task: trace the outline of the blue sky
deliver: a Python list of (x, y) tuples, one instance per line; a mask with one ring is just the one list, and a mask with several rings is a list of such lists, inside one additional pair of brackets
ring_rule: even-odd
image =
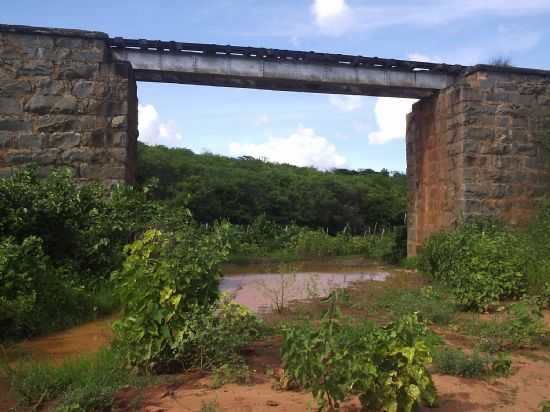
[[(216, 0), (144, 1), (4, 0), (0, 17), (0, 23), (89, 29), (107, 32), (111, 36), (228, 44), (356, 54), (393, 58), (407, 58), (465, 64), (484, 63), (497, 56), (509, 57), (514, 65), (550, 69), (549, 38), (550, 0), (264, 0)], [(141, 139), (149, 142), (190, 148), (198, 153), (205, 150), (221, 154), (262, 156), (272, 160), (324, 168), (339, 167), (405, 170), (404, 117), (412, 102), (404, 100), (337, 96), (165, 84), (138, 83)]]

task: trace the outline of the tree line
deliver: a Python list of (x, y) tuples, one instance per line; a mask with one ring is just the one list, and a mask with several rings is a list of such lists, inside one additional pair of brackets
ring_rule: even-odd
[(337, 169), (329, 171), (320, 171), (312, 168), (273, 163), (250, 157), (233, 158), (209, 153), (197, 154), (187, 149), (140, 145), (138, 149), (138, 180), (140, 184), (155, 181), (154, 196), (174, 206), (187, 205), (199, 222), (208, 223), (223, 218), (235, 224), (251, 224), (258, 216), (263, 215), (269, 220), (279, 224), (294, 224), (314, 228), (322, 228), (332, 233), (347, 230), (357, 233), (377, 231), (383, 228), (403, 225), (406, 211), (406, 175), (398, 172)]

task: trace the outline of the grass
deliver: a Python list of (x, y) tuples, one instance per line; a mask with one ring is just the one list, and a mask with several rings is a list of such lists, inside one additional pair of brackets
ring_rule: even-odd
[(10, 381), (20, 404), (38, 406), (43, 402), (50, 400), (56, 400), (56, 411), (60, 412), (82, 410), (110, 410), (113, 405), (113, 397), (119, 389), (126, 386), (139, 387), (149, 384), (153, 381), (152, 377), (135, 375), (126, 369), (117, 354), (110, 349), (104, 349), (95, 354), (85, 357), (67, 360), (61, 364), (41, 361), (21, 361), (15, 367), (3, 366), (3, 373)]
[(491, 376), (501, 376), (508, 375), (511, 370), (511, 360), (507, 355), (502, 353), (494, 356), (492, 356), (475, 351), (470, 355), (466, 354), (463, 350), (447, 347), (442, 347), (434, 351), (433, 358), (436, 371), (443, 374), (458, 376), (468, 378), (481, 378)]
[(211, 386), (213, 388), (219, 388), (226, 384), (235, 383), (242, 385), (249, 385), (252, 381), (253, 371), (249, 367), (249, 366), (243, 363), (228, 363), (216, 368), (213, 372), (213, 380)]
[(476, 337), (478, 341), (477, 345), (480, 350), (490, 352), (497, 352), (505, 350), (530, 349), (542, 346), (548, 346), (550, 343), (550, 337), (548, 331), (546, 331), (542, 315), (537, 305), (530, 302), (518, 302), (509, 306), (501, 313), (493, 315), (487, 319), (482, 319), (479, 315), (470, 317), (459, 321), (458, 328), (460, 332)]
[(418, 312), (422, 318), (433, 324), (442, 325), (448, 325), (453, 319), (458, 309), (452, 302), (444, 289), (429, 286), (417, 289), (402, 290), (389, 288), (383, 293), (375, 304), (378, 309), (388, 311), (396, 318), (403, 316), (412, 312)]

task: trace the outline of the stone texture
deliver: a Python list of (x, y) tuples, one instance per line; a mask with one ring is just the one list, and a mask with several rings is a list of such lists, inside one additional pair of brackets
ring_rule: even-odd
[(103, 33), (0, 25), (0, 171), (4, 176), (23, 166), (38, 164), (41, 173), (46, 173), (53, 168), (63, 166), (72, 169), (76, 178), (86, 180), (100, 180), (108, 184), (124, 181), (132, 182), (135, 174), (137, 135), (137, 91), (132, 69), (128, 64), (112, 61), (106, 42), (107, 36)]
[(542, 74), (530, 74), (477, 71), (467, 75), (451, 87), (430, 98), (426, 98), (415, 104), (407, 122), (408, 225), (408, 254), (414, 256), (429, 236), (474, 218), (491, 217), (516, 225), (525, 225), (532, 218), (540, 202), (550, 191), (550, 124), (544, 124), (550, 117), (550, 76)]

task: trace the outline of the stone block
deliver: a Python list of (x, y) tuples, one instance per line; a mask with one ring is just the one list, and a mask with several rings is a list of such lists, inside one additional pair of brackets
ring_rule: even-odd
[(81, 134), (77, 132), (57, 132), (59, 133), (54, 133), (49, 136), (48, 142), (48, 146), (52, 147), (56, 147), (62, 149), (66, 149), (76, 147), (80, 145), (81, 141)]
[(36, 93), (40, 95), (46, 95), (44, 96), (55, 95), (60, 95), (64, 94), (67, 89), (68, 84), (64, 81), (57, 80), (53, 80), (50, 78), (46, 79), (41, 79), (37, 84), (36, 89)]
[(123, 115), (116, 115), (118, 116), (114, 116), (111, 122), (111, 125), (113, 129), (123, 129), (127, 128), (128, 125), (127, 120), (127, 116)]
[(76, 118), (75, 116), (61, 115), (46, 115), (38, 117), (35, 123), (35, 126), (38, 131), (48, 133), (81, 130), (81, 122), (86, 120), (86, 118)]
[(57, 96), (38, 95), (34, 95), (27, 103), (25, 106), (25, 110), (32, 113), (41, 114), (46, 114), (51, 112), (58, 99)]
[(44, 165), (50, 165), (57, 164), (60, 157), (61, 150), (57, 148), (47, 148), (49, 149), (44, 149), (36, 153), (33, 157), (33, 161), (39, 164)]
[(0, 118), (0, 131), (30, 131), (32, 127), (32, 122), (21, 119), (4, 119)]
[(74, 84), (72, 90), (72, 94), (78, 98), (85, 98), (90, 97), (94, 95), (94, 90), (95, 82), (86, 80), (77, 80)]
[(45, 135), (29, 134), (20, 134), (16, 139), (17, 143), (17, 147), (21, 149), (41, 149), (43, 145), (45, 139)]
[(85, 148), (73, 148), (62, 151), (61, 158), (63, 162), (67, 162), (71, 163), (78, 162), (89, 162), (93, 160), (94, 153), (92, 150)]
[[(31, 83), (28, 81), (22, 80), (8, 79), (0, 80), (0, 96), (11, 97), (16, 97), (30, 93), (32, 89)], [(0, 111), (2, 106), (0, 104)]]
[(53, 72), (53, 64), (51, 61), (39, 60), (25, 60), (21, 66), (17, 68), (17, 73), (16, 71), (18, 77), (33, 76), (51, 76)]
[(68, 80), (84, 79), (91, 80), (95, 78), (98, 72), (98, 64), (83, 63), (75, 62), (70, 62), (59, 67), (58, 76), (59, 79), (70, 79)]
[(7, 114), (11, 115), (23, 113), (23, 109), (21, 104), (16, 98), (12, 97), (0, 97), (0, 114)]
[(110, 179), (121, 181), (125, 181), (125, 167), (121, 165), (112, 164), (95, 165), (84, 163), (79, 166), (79, 173), (80, 177), (87, 179), (99, 180)]

